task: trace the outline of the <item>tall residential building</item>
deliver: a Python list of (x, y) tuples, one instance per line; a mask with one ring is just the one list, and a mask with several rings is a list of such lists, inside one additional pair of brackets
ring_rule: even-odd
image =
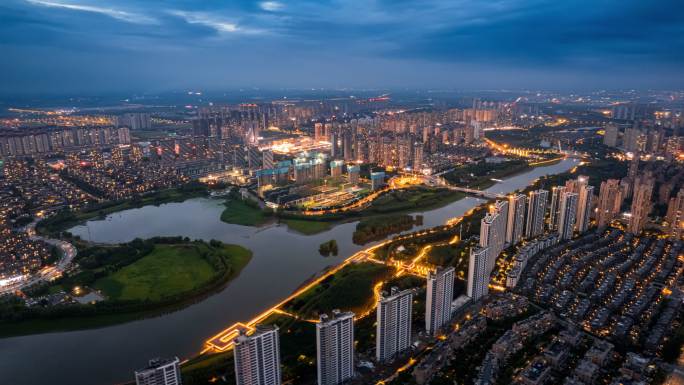
[(181, 361), (175, 356), (173, 359), (162, 359), (158, 358), (149, 361), (148, 367), (135, 371), (135, 375), (136, 385), (181, 385), (181, 378), (179, 366)]
[(637, 177), (639, 172), (640, 158), (639, 154), (636, 154), (630, 162), (630, 164), (628, 169), (628, 173), (627, 177), (632, 180), (636, 180)]
[(570, 239), (572, 238), (575, 225), (578, 200), (578, 194), (571, 192), (564, 192), (560, 197), (558, 221), (558, 232), (561, 239)]
[(669, 234), (676, 239), (681, 238), (684, 233), (684, 187), (677, 193), (676, 197), (672, 197), (669, 201), (666, 218), (668, 224)]
[(638, 152), (644, 150), (639, 147), (639, 140), (642, 134), (642, 132), (637, 128), (627, 128), (624, 135), (623, 146), (626, 151), (634, 152)]
[(618, 141), (618, 135), (619, 131), (617, 126), (613, 124), (608, 124), (605, 128), (605, 132), (603, 140), (604, 145), (608, 146), (609, 147), (617, 147)]
[(548, 191), (544, 190), (537, 190), (529, 193), (526, 229), (525, 234), (526, 238), (533, 238), (542, 234), (544, 230), (544, 223), (548, 198)]
[(650, 176), (645, 176), (637, 179), (635, 183), (631, 211), (627, 230), (631, 233), (636, 234), (640, 233), (643, 229), (645, 225), (652, 208), (651, 198), (654, 185), (654, 179)]
[(574, 180), (570, 180), (566, 182), (566, 191), (578, 194), (578, 199), (576, 216), (575, 229), (580, 233), (587, 230), (589, 223), (593, 198), (593, 186), (589, 186), (588, 183), (589, 178), (585, 176), (580, 176)]
[(422, 170), (424, 161), (424, 148), (423, 143), (417, 142), (418, 143), (414, 143), (413, 150), (413, 160), (412, 164), (414, 171), (418, 171)]
[(516, 244), (521, 241), (524, 233), (526, 196), (522, 194), (515, 194), (508, 197), (508, 216), (506, 230), (506, 242), (510, 244)]
[(127, 113), (117, 117), (116, 122), (118, 127), (123, 126), (129, 127), (132, 130), (145, 130), (151, 128), (151, 118), (150, 114), (146, 113)]
[(332, 385), (339, 384), (353, 377), (354, 375), (354, 313), (348, 312), (341, 313), (339, 310), (334, 310), (331, 318), (324, 314), (320, 318), (320, 322), (316, 324), (317, 354), (318, 380), (318, 385)]
[(565, 186), (556, 186), (552, 188), (552, 193), (551, 204), (549, 212), (549, 231), (558, 231), (558, 227), (560, 216), (560, 204), (562, 200), (562, 197), (566, 190)]
[(620, 181), (617, 179), (609, 179), (601, 183), (597, 208), (597, 224), (599, 228), (604, 228), (614, 219), (619, 212), (622, 201), (622, 191), (620, 187)]
[(314, 126), (314, 140), (317, 141), (325, 140), (324, 133), (324, 127), (323, 123), (315, 123)]
[(479, 245), (483, 248), (489, 248), (487, 255), (488, 259), (487, 266), (490, 271), (494, 267), (499, 254), (504, 249), (506, 236), (506, 229), (508, 218), (508, 203), (505, 201), (497, 201), (494, 205), (490, 206), (490, 212), (481, 220), (480, 239)]
[(237, 385), (281, 385), (280, 353), (278, 327), (259, 325), (253, 334), (247, 335), (243, 333), (235, 339), (234, 346), (234, 361), (236, 381)]
[(583, 232), (587, 230), (589, 226), (592, 208), (593, 208), (594, 198), (594, 187), (589, 185), (585, 185), (581, 190), (579, 194), (577, 222), (576, 227), (579, 232)]
[(392, 287), (389, 296), (382, 295), (378, 302), (377, 307), (376, 353), (376, 360), (383, 361), (391, 358), (400, 352), (405, 350), (411, 346), (412, 313), (413, 291), (411, 289), (400, 291), (396, 287)]
[(476, 301), (488, 293), (488, 284), (491, 271), (487, 269), (487, 256), (488, 248), (473, 247), (470, 251), (468, 276), (467, 289), (467, 295), (474, 301)]
[(443, 269), (439, 267), (437, 271), (428, 273), (427, 280), (426, 317), (426, 333), (433, 335), (443, 326), (449, 322), (451, 318), (451, 304), (453, 300), (453, 290), (455, 271), (454, 267), (451, 267)]

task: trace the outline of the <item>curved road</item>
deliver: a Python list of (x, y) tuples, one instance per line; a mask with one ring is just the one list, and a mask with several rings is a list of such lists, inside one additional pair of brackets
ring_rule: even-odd
[(77, 249), (71, 244), (65, 241), (42, 237), (36, 234), (35, 227), (38, 220), (35, 220), (28, 225), (25, 230), (30, 239), (36, 241), (42, 241), (59, 248), (61, 252), (61, 256), (57, 263), (51, 266), (45, 266), (33, 275), (16, 281), (0, 287), (0, 295), (16, 291), (30, 286), (43, 281), (51, 281), (60, 277), (63, 273), (71, 264), (77, 253)]

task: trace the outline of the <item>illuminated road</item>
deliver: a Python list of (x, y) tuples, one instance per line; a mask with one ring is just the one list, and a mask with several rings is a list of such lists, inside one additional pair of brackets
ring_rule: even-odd
[[(223, 352), (232, 348), (234, 340), (242, 329), (249, 332), (253, 330), (256, 325), (274, 314), (288, 314), (281, 308), (288, 302), (312, 288), (328, 277), (334, 274), (351, 263), (366, 261), (386, 264), (397, 268), (397, 276), (408, 273), (416, 275), (423, 276), (429, 271), (430, 267), (423, 262), (431, 248), (437, 245), (447, 244), (453, 244), (459, 241), (457, 236), (453, 237), (450, 241), (437, 244), (424, 246), (414, 259), (408, 264), (404, 261), (380, 261), (373, 258), (373, 251), (393, 241), (426, 235), (437, 230), (428, 229), (412, 234), (398, 237), (392, 240), (387, 240), (369, 248), (356, 253), (339, 264), (297, 290), (270, 308), (245, 323), (240, 322), (236, 323), (210, 338), (205, 343), (205, 349), (200, 353), (213, 352)], [(499, 194), (494, 194), (489, 192), (446, 185), (442, 178), (411, 175), (393, 178), (385, 189), (377, 191), (347, 207), (330, 210), (304, 212), (308, 215), (319, 215), (353, 209), (369, 204), (372, 200), (391, 189), (399, 189), (412, 186), (417, 184), (438, 185), (447, 187), (455, 190), (492, 198), (499, 197)], [(462, 221), (463, 216), (448, 220), (446, 225), (452, 227), (457, 225)], [(382, 283), (377, 283), (374, 288), (374, 298), (378, 300)], [(357, 318), (370, 314), (371, 309), (361, 314)], [(466, 216), (472, 214), (473, 208), (463, 215)], [(489, 145), (496, 145), (492, 141)]]
[[(388, 240), (364, 250), (358, 252), (294, 292), (272, 307), (258, 315), (246, 323), (238, 322), (205, 341), (205, 347), (202, 353), (211, 352), (223, 352), (232, 348), (234, 340), (242, 329), (248, 332), (253, 330), (256, 325), (274, 314), (289, 314), (282, 309), (285, 304), (313, 287), (351, 263), (366, 261), (386, 264), (397, 268), (396, 276), (407, 274), (423, 276), (432, 268), (423, 262), (432, 247), (447, 244), (453, 244), (459, 241), (458, 236), (453, 237), (450, 241), (424, 246), (414, 259), (409, 263), (394, 260), (382, 261), (373, 258), (373, 251), (393, 241), (422, 236), (437, 230), (433, 229), (428, 229), (412, 234), (398, 237), (392, 240)], [(367, 205), (382, 194), (393, 189), (399, 189), (421, 184), (445, 187), (453, 190), (481, 196), (488, 198), (498, 198), (502, 195), (484, 191), (449, 185), (443, 178), (436, 176), (408, 175), (392, 178), (385, 189), (374, 192), (349, 206), (337, 209), (303, 212), (308, 215), (318, 215), (356, 209)], [(450, 227), (458, 225), (462, 221), (463, 216), (447, 220), (446, 225)], [(382, 282), (375, 285), (374, 290), (374, 296), (376, 300), (379, 298)], [(488, 140), (488, 144), (496, 149), (504, 150), (504, 147)], [(362, 318), (372, 312), (372, 308), (357, 317)], [(466, 216), (472, 214), (473, 208), (463, 215)], [(558, 161), (553, 159), (548, 162)]]
[[(263, 312), (247, 322), (237, 322), (209, 339), (205, 343), (205, 347), (201, 354), (209, 352), (223, 352), (231, 349), (235, 338), (239, 335), (240, 329), (249, 332), (254, 330), (255, 326), (274, 314), (292, 315), (282, 309), (285, 304), (318, 284), (328, 277), (339, 271), (349, 264), (367, 261), (397, 267), (396, 277), (405, 274), (411, 274), (419, 276), (425, 276), (431, 267), (421, 262), (427, 257), (430, 249), (436, 245), (451, 244), (457, 243), (459, 239), (457, 235), (448, 241), (424, 246), (410, 263), (392, 260), (388, 261), (381, 261), (373, 258), (375, 250), (395, 241), (419, 237), (433, 233), (438, 230), (432, 229), (425, 230), (386, 240), (378, 244), (356, 253), (339, 264), (297, 290), (272, 307)], [(375, 303), (379, 298), (383, 282), (378, 282), (373, 289)], [(446, 226), (453, 227), (462, 222), (463, 216), (448, 220)], [(357, 320), (372, 313), (374, 306), (356, 316)], [(473, 208), (464, 215), (472, 214)], [(305, 320), (309, 322), (316, 322), (316, 320)]]
[(71, 244), (65, 241), (46, 238), (37, 235), (35, 231), (35, 227), (37, 219), (26, 227), (26, 232), (30, 239), (36, 241), (42, 241), (48, 244), (58, 247), (61, 251), (61, 256), (55, 265), (49, 266), (45, 266), (32, 276), (28, 277), (24, 277), (0, 286), (0, 295), (17, 291), (43, 281), (52, 281), (60, 277), (71, 264), (77, 253), (77, 249)]
[(256, 325), (274, 314), (290, 314), (281, 309), (286, 303), (302, 294), (322, 281), (329, 276), (334, 274), (351, 263), (361, 262), (370, 258), (375, 250), (392, 241), (388, 240), (364, 250), (357, 252), (335, 267), (327, 271), (323, 274), (305, 285), (272, 307), (258, 315), (248, 322), (244, 323), (237, 323), (224, 330), (207, 340), (205, 344), (206, 346), (202, 353), (210, 351), (221, 352), (231, 349), (233, 345), (233, 341), (238, 334), (240, 329), (244, 329), (248, 331), (253, 330)]

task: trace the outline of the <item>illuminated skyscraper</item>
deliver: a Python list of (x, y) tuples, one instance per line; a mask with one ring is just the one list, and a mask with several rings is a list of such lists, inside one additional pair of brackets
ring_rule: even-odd
[(278, 326), (265, 326), (259, 325), (254, 333), (250, 335), (242, 334), (236, 338), (234, 345), (234, 360), (236, 380), (236, 385), (280, 385), (282, 382), (281, 377), (280, 358)]
[(426, 318), (426, 333), (433, 335), (443, 326), (451, 320), (451, 305), (453, 298), (454, 275), (455, 271), (454, 267), (450, 267), (444, 269), (440, 268), (435, 272), (429, 272), (427, 278)]
[(354, 373), (354, 313), (348, 312), (342, 313), (337, 310), (333, 310), (331, 319), (326, 314), (320, 316), (320, 322), (316, 324), (317, 351), (318, 385), (334, 385), (339, 384), (353, 377)]
[(391, 358), (398, 353), (407, 349), (411, 346), (412, 312), (413, 290), (409, 290), (399, 291), (397, 287), (392, 287), (391, 291), (389, 296), (383, 295), (378, 302), (377, 307), (376, 352), (376, 357), (378, 361), (383, 361)]

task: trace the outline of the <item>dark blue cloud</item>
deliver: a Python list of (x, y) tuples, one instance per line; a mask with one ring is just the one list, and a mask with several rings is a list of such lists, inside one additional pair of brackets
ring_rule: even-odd
[(678, 0), (574, 0), (560, 1), (538, 0), (275, 0), (253, 1), (131, 0), (109, 1), (81, 0), (5, 0), (0, 9), (0, 46), (6, 57), (0, 63), (0, 78), (5, 92), (56, 90), (159, 90), (186, 86), (212, 88), (247, 86), (408, 86), (588, 88), (595, 87), (679, 87), (684, 85), (684, 9)]

